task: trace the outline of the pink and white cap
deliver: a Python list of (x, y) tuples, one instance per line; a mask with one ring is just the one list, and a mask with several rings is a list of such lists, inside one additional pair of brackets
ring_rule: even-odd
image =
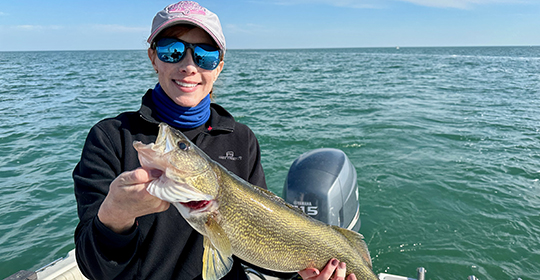
[(147, 41), (148, 43), (152, 43), (155, 37), (163, 30), (174, 25), (181, 24), (189, 24), (194, 25), (203, 29), (212, 37), (221, 50), (225, 51), (226, 47), (225, 38), (223, 34), (221, 25), (218, 16), (214, 13), (201, 6), (197, 3), (193, 1), (180, 1), (180, 2), (167, 6), (161, 11), (157, 13), (153, 20), (151, 34)]

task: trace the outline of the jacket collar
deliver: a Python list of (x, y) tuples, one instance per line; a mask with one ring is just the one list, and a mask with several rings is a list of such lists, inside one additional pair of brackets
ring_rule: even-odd
[[(212, 132), (220, 131), (227, 132), (234, 132), (235, 122), (234, 117), (227, 111), (224, 108), (217, 104), (211, 102), (211, 115), (208, 123), (211, 128)], [(143, 119), (151, 123), (158, 124), (160, 122), (156, 119), (154, 110), (156, 106), (152, 99), (152, 89), (149, 89), (142, 98), (142, 103), (140, 108), (138, 112)]]

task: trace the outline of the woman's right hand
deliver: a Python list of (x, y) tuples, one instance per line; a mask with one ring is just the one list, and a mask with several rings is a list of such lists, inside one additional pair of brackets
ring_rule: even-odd
[(116, 233), (122, 233), (131, 229), (135, 223), (136, 218), (142, 216), (167, 210), (171, 204), (151, 195), (146, 190), (149, 183), (161, 176), (162, 172), (158, 170), (148, 170), (141, 168), (131, 171), (125, 172), (119, 175), (110, 185), (109, 191), (98, 212), (98, 217), (101, 222)]

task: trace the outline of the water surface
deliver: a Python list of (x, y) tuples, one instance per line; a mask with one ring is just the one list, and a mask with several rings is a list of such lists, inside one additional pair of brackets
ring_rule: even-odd
[[(480, 279), (540, 279), (540, 113), (540, 47), (404, 48), (281, 50), (231, 50), (227, 52), (225, 68), (215, 86), (216, 102), (228, 109), (238, 120), (250, 126), (259, 138), (268, 185), (272, 191), (280, 194), (290, 163), (302, 153), (321, 147), (338, 148), (345, 152), (356, 167), (361, 201), (362, 234), (366, 237), (376, 274), (383, 272), (414, 277), (416, 268), (423, 265), (428, 271), (426, 279), (464, 279), (473, 274)], [(76, 52), (0, 52), (0, 177), (4, 183), (0, 193), (0, 279), (23, 269), (34, 270), (73, 250), (73, 231), (78, 221), (71, 177), (88, 130), (95, 122), (127, 110), (136, 110), (145, 91), (155, 85), (157, 78), (144, 51), (78, 51)]]

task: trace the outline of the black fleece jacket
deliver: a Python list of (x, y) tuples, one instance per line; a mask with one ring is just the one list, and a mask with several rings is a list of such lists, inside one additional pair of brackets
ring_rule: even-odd
[[(157, 136), (159, 123), (152, 112), (155, 107), (151, 97), (152, 89), (144, 95), (140, 111), (122, 113), (116, 117), (100, 121), (89, 132), (82, 152), (81, 159), (73, 172), (74, 183), (80, 221), (75, 231), (76, 259), (83, 274), (90, 279), (201, 279), (203, 246), (201, 235), (190, 227), (174, 207), (170, 207), (167, 211), (137, 218), (135, 227), (125, 235), (115, 233), (102, 224), (97, 217), (98, 210), (108, 192), (110, 183), (122, 172), (134, 170), (140, 166), (136, 152), (132, 145), (133, 141), (140, 141), (146, 144), (154, 142)], [(183, 131), (186, 136), (213, 159), (235, 174), (255, 185), (266, 188), (264, 174), (260, 161), (260, 151), (258, 142), (253, 132), (246, 126), (238, 122), (224, 109), (218, 105), (211, 103), (211, 118), (203, 127)], [(237, 259), (232, 270), (224, 279), (247, 279)]]

